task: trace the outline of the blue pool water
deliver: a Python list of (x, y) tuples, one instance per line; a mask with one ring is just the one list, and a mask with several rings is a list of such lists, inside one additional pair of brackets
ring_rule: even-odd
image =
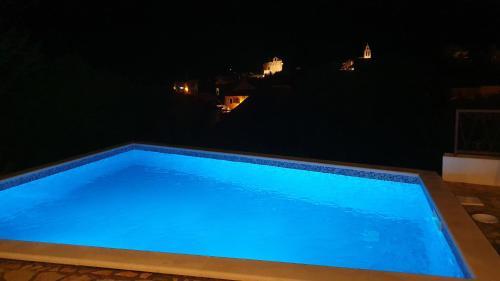
[(0, 239), (44, 242), (247, 259), (425, 274), (455, 277), (465, 277), (464, 273), (429, 203), (421, 185), (247, 163), (148, 151), (135, 149), (0, 191)]

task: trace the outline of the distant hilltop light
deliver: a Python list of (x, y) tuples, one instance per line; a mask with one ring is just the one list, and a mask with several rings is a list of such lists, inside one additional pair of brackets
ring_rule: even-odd
[(173, 92), (177, 94), (192, 95), (197, 95), (198, 93), (198, 81), (196, 80), (192, 80), (190, 81), (183, 81), (175, 82), (173, 85)]
[(354, 60), (350, 59), (349, 59), (348, 60), (342, 63), (340, 70), (345, 71), (353, 71), (355, 70), (354, 65)]
[(263, 76), (273, 75), (274, 74), (278, 72), (281, 72), (283, 68), (283, 61), (280, 59), (276, 57), (274, 57), (272, 61), (268, 62), (263, 65)]
[(342, 71), (354, 71), (355, 69), (355, 63), (361, 62), (359, 61), (362, 60), (370, 60), (372, 57), (372, 53), (368, 43), (367, 43), (363, 52), (363, 56), (359, 57), (357, 58), (359, 59), (348, 59), (341, 64), (340, 69)]
[(371, 59), (372, 57), (372, 55), (370, 47), (369, 47), (368, 43), (367, 43), (364, 50), (363, 57), (365, 59)]

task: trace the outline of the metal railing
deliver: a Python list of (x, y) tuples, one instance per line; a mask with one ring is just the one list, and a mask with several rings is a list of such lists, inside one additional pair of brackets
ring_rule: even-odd
[(486, 155), (500, 155), (500, 110), (471, 110), (460, 109), (456, 110), (455, 123), (455, 133), (454, 152), (456, 153)]

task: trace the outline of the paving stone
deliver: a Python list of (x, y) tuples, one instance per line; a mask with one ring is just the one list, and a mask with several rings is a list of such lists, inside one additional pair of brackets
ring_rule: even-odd
[(39, 273), (33, 280), (34, 281), (56, 281), (61, 279), (66, 275), (56, 272), (41, 272), (43, 273)]
[[(448, 185), (453, 193), (457, 196), (466, 196), (479, 198), (484, 204), (484, 206), (468, 206), (464, 208), (470, 216), (480, 213), (487, 213), (500, 218), (500, 189), (493, 189), (489, 186), (485, 186), (460, 183), (453, 183)], [(476, 224), (500, 255), (500, 246), (495, 241), (500, 239), (500, 223), (493, 224), (477, 223)]]
[(155, 280), (156, 281), (172, 281), (172, 276), (161, 274), (155, 274), (151, 279)]
[(64, 281), (89, 281), (93, 279), (88, 275), (78, 275), (74, 274), (76, 275), (70, 275), (61, 280)]
[[(0, 259), (0, 281), (95, 281), (172, 281), (194, 281), (198, 280), (205, 281), (216, 281), (216, 279), (202, 278), (174, 275), (145, 272), (139, 272), (123, 270), (78, 266), (21, 261), (10, 260), (6, 259)], [(112, 277), (114, 272), (117, 278)], [(495, 244), (494, 240), (491, 244)]]
[(101, 270), (93, 271), (92, 274), (102, 276), (108, 276), (112, 275), (113, 271), (111, 270), (103, 270), (105, 269)]
[(139, 276), (140, 279), (145, 279), (149, 278), (152, 274), (153, 273), (141, 273)]
[(16, 263), (10, 262), (6, 262), (4, 263), (0, 263), (0, 268), (2, 268), (8, 270), (15, 270), (21, 268), (22, 264), (20, 263), (14, 262)]
[(76, 267), (64, 267), (58, 271), (61, 271), (59, 272), (66, 273), (74, 273), (78, 270), (77, 269)]
[(123, 277), (132, 278), (136, 277), (138, 274), (138, 273), (130, 271), (122, 271), (115, 273), (115, 276), (119, 276)]
[(459, 202), (464, 206), (484, 206), (484, 204), (478, 197), (470, 196), (456, 196)]
[(500, 232), (491, 232), (490, 235), (490, 237), (496, 238), (500, 238)]
[(47, 269), (47, 267), (37, 264), (27, 264), (29, 265), (25, 265), (20, 269), (27, 270), (38, 271), (42, 271)]
[(47, 270), (48, 271), (54, 272), (58, 272), (60, 268), (59, 266), (54, 266), (56, 267), (52, 267)]
[(29, 281), (36, 273), (36, 272), (28, 270), (16, 270), (14, 271), (9, 271), (4, 274), (3, 279), (6, 281)]

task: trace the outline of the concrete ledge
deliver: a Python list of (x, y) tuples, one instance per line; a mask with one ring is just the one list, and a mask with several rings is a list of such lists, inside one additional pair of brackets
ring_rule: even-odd
[(500, 186), (500, 158), (494, 157), (470, 155), (456, 154), (445, 154), (443, 157), (443, 164), (442, 175), (444, 180), (450, 182), (458, 182), (494, 186)]

